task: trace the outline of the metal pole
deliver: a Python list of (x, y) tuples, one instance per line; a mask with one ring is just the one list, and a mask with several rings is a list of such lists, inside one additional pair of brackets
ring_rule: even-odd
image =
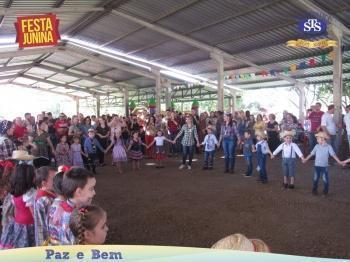
[(161, 111), (161, 80), (160, 73), (159, 69), (153, 69), (153, 71), (156, 77), (156, 86), (155, 91), (156, 109), (156, 114), (159, 114)]
[(97, 117), (100, 117), (100, 105), (101, 107), (100, 102), (100, 97), (98, 94), (96, 97), (96, 113)]
[(218, 81), (217, 97), (218, 95), (217, 110), (220, 111), (224, 111), (224, 62), (223, 57), (212, 53), (211, 56), (216, 62), (217, 63)]
[(333, 24), (331, 24), (331, 31), (334, 37), (336, 38), (337, 42), (337, 47), (333, 48), (334, 55), (333, 66), (333, 103), (335, 108), (334, 113), (334, 120), (337, 126), (341, 124), (342, 104), (342, 58), (341, 49), (343, 33), (340, 28), (337, 27)]
[(127, 88), (124, 88), (124, 100), (123, 102), (125, 110), (125, 116), (128, 117), (129, 117), (129, 92)]
[(75, 98), (76, 106), (76, 113), (78, 116), (79, 112), (80, 104), (80, 99), (79, 98)]
[(296, 85), (296, 87), (299, 91), (299, 120), (302, 124), (304, 122), (305, 114), (304, 110), (305, 102), (305, 89), (304, 85), (299, 83), (299, 84)]

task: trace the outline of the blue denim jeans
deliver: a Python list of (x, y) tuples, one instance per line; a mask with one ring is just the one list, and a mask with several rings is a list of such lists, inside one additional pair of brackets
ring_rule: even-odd
[(296, 158), (283, 158), (282, 161), (282, 167), (284, 175), (284, 176), (289, 177), (295, 177), (295, 176)]
[(212, 168), (213, 166), (214, 157), (215, 153), (215, 150), (211, 150), (213, 151), (205, 151), (204, 154), (204, 167)]
[(267, 182), (268, 178), (267, 180), (266, 162), (266, 155), (261, 153), (259, 154), (257, 154), (257, 159), (258, 163), (259, 171), (260, 180), (263, 181)]
[(324, 183), (324, 186), (323, 193), (328, 194), (329, 184), (328, 167), (325, 167), (315, 166), (315, 171), (313, 179), (313, 187), (312, 191), (315, 192), (317, 192), (318, 184), (318, 182), (321, 176)]
[(315, 135), (315, 133), (311, 132), (310, 132), (308, 136), (309, 140), (309, 151), (311, 152), (315, 146), (317, 142)]
[(234, 170), (235, 162), (235, 153), (236, 143), (234, 139), (230, 138), (224, 138), (223, 143), (223, 148), (225, 159), (225, 169), (228, 170), (230, 169), (231, 171)]
[(183, 159), (182, 164), (184, 165), (186, 164), (187, 156), (189, 157), (189, 164), (191, 167), (193, 156), (194, 151), (194, 147), (193, 145), (191, 146), (186, 146), (182, 145), (182, 149), (183, 153), (182, 151)]
[(244, 158), (246, 162), (247, 168), (246, 175), (248, 176), (252, 176), (253, 169), (252, 156), (244, 156)]
[[(175, 144), (171, 144), (170, 148), (170, 152), (171, 154), (175, 154), (178, 153), (178, 146), (176, 142)], [(174, 140), (177, 134), (175, 133), (170, 133), (169, 135), (169, 139), (172, 140)]]

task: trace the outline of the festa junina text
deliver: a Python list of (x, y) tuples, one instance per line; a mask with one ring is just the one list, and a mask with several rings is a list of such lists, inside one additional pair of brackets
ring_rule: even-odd
[(23, 17), (19, 17), (15, 24), (17, 31), (17, 40), (20, 48), (27, 47), (39, 46), (52, 45), (56, 45), (59, 38), (58, 29), (58, 21), (55, 15), (49, 14), (50, 15)]

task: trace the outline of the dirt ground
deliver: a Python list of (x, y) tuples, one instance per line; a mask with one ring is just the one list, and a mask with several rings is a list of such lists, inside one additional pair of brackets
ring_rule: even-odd
[[(105, 208), (108, 213), (109, 230), (107, 243), (114, 244), (166, 245), (173, 246), (209, 247), (218, 240), (230, 234), (240, 232), (251, 238), (261, 238), (269, 245), (274, 253), (335, 258), (350, 258), (350, 200), (349, 195), (350, 169), (337, 166), (330, 167), (330, 193), (326, 198), (321, 194), (317, 196), (311, 195), (313, 161), (303, 164), (299, 161), (297, 167), (296, 189), (282, 190), (281, 159), (267, 160), (269, 183), (265, 185), (256, 182), (257, 174), (250, 178), (243, 177), (245, 166), (242, 157), (237, 157), (235, 174), (224, 174), (222, 153), (218, 152), (213, 171), (201, 171), (203, 155), (196, 155), (192, 170), (177, 170), (181, 158), (168, 158), (165, 169), (156, 169), (151, 160), (144, 160), (141, 171), (133, 173), (129, 166), (121, 176), (111, 165), (98, 169), (96, 195), (94, 202)], [(319, 192), (324, 185), (320, 182)]]

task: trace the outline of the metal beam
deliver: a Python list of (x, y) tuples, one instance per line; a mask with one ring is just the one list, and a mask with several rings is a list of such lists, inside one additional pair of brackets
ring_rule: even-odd
[(83, 92), (88, 93), (93, 95), (97, 94), (101, 94), (105, 95), (107, 93), (102, 92), (98, 92), (92, 91), (88, 89), (78, 87), (65, 84), (50, 80), (45, 79), (30, 75), (26, 74), (22, 75), (18, 75), (21, 77), (44, 83), (45, 83), (56, 86), (65, 87), (63, 88), (74, 90)]
[(88, 81), (97, 83), (102, 85), (106, 85), (112, 87), (114, 87), (119, 89), (121, 88), (117, 86), (110, 82), (103, 80), (98, 79), (88, 76), (82, 75), (65, 70), (61, 70), (56, 68), (41, 64), (36, 64), (35, 67), (36, 67), (51, 71), (61, 74), (67, 75), (73, 77), (80, 78), (78, 79), (83, 79)]
[[(175, 7), (164, 14), (158, 17), (154, 20), (153, 19), (152, 23), (155, 23), (161, 20), (177, 13), (182, 10), (191, 6), (200, 1), (198, 0), (191, 0), (183, 3), (178, 6)], [(103, 44), (102, 45), (102, 46), (106, 46), (121, 40), (128, 36), (133, 34), (145, 28), (142, 26), (134, 30), (123, 35), (113, 39)], [(134, 50), (127, 53), (128, 54), (130, 54), (138, 52), (148, 48), (150, 47), (142, 47), (142, 48), (138, 50)], [(166, 41), (160, 41), (162, 42), (166, 42), (170, 40), (164, 40)]]
[[(4, 7), (7, 8), (8, 8), (12, 5), (13, 1), (14, 0), (6, 0), (5, 4), (4, 2)], [(3, 22), (3, 21), (5, 17), (3, 14), (0, 18), (0, 28), (2, 26)]]
[(37, 87), (36, 87), (29, 85), (22, 84), (20, 83), (12, 82), (11, 85), (14, 85), (19, 87), (23, 87), (28, 89), (32, 89), (35, 90), (49, 93), (54, 94), (65, 96), (72, 98), (81, 98), (83, 97), (68, 94), (62, 93), (55, 91), (50, 90), (48, 89)]
[(16, 65), (12, 66), (8, 66), (0, 67), (0, 72), (5, 72), (9, 71), (20, 70), (32, 67), (33, 65), (33, 63), (29, 63), (29, 64)]
[(293, 4), (300, 8), (300, 7), (308, 10), (309, 11), (318, 13), (329, 19), (330, 24), (332, 24), (339, 29), (345, 34), (350, 34), (350, 29), (346, 26), (335, 16), (331, 14), (327, 11), (319, 6), (315, 3), (311, 1), (301, 0), (294, 0), (296, 1), (291, 1), (291, 4)]
[(104, 7), (86, 7), (82, 6), (76, 7), (66, 7), (52, 8), (32, 7), (26, 6), (28, 7), (20, 7), (4, 8), (0, 8), (0, 15), (26, 15), (35, 14), (35, 15), (39, 14), (52, 13), (58, 14), (77, 13), (100, 12), (104, 11)]
[(56, 1), (53, 6), (54, 8), (58, 8), (62, 6), (64, 4), (65, 0), (56, 0)]
[(64, 51), (65, 48), (60, 46), (54, 46), (56, 47), (41, 48), (29, 49), (12, 51), (0, 52), (0, 59), (7, 58), (24, 56), (37, 55), (39, 55), (47, 53), (51, 53), (60, 52)]
[[(188, 37), (154, 24), (149, 23), (137, 18), (121, 12), (114, 10), (113, 9), (112, 13), (120, 16), (134, 22), (142, 25), (155, 31), (168, 36), (185, 43), (206, 51), (210, 53), (214, 53), (218, 55), (222, 55), (226, 59), (240, 62), (261, 70), (270, 70), (270, 68), (259, 66), (254, 63), (250, 62), (249, 60), (234, 56), (216, 47), (214, 47), (194, 39)], [(296, 80), (281, 74), (277, 74), (278, 77), (285, 79), (285, 80), (294, 84), (296, 83)]]
[(152, 73), (148, 72), (125, 65), (118, 62), (114, 61), (107, 57), (102, 55), (94, 56), (91, 55), (78, 53), (75, 49), (75, 51), (67, 49), (66, 52), (67, 52), (71, 55), (77, 57), (85, 58), (89, 60), (90, 61), (101, 64), (116, 68), (117, 69), (132, 73), (138, 75), (153, 79), (155, 79), (155, 77)]
[(101, 18), (108, 15), (111, 11), (113, 8), (117, 8), (121, 5), (127, 2), (129, 0), (106, 0), (108, 1), (103, 1), (99, 8), (103, 9), (99, 12), (95, 12), (91, 14), (88, 14), (82, 17), (77, 23), (70, 26), (68, 30), (67, 30), (62, 34), (64, 34), (71, 37), (77, 34), (97, 21)]

